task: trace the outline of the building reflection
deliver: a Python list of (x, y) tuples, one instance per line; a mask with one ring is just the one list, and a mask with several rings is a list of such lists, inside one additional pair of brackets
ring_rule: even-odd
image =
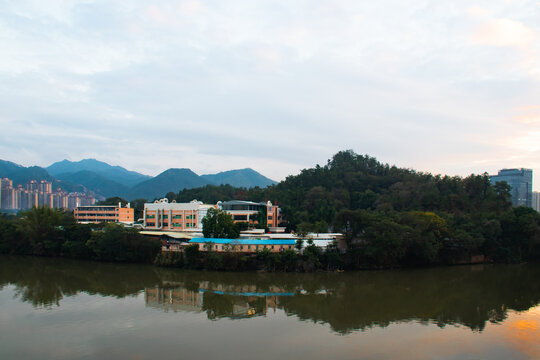
[(145, 303), (147, 307), (158, 309), (167, 312), (206, 312), (209, 319), (227, 318), (238, 319), (266, 315), (269, 310), (275, 312), (279, 305), (280, 297), (293, 296), (293, 293), (275, 287), (264, 291), (258, 291), (257, 287), (251, 285), (229, 286), (221, 284), (211, 287), (208, 282), (202, 282), (196, 290), (190, 290), (180, 285), (168, 284), (164, 287), (145, 288)]

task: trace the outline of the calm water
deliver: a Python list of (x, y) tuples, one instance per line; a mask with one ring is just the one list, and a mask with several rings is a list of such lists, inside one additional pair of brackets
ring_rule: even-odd
[(0, 257), (0, 359), (175, 359), (179, 358), (200, 359), (489, 359), (540, 359), (540, 264), (476, 266), (397, 271), (306, 274), (213, 273), (173, 270), (136, 265), (122, 265), (22, 257)]

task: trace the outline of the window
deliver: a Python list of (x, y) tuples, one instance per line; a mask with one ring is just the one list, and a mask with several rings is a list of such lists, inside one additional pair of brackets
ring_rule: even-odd
[(155, 223), (153, 223), (147, 222), (146, 226), (150, 227), (154, 227), (155, 225)]
[(272, 216), (268, 216), (267, 218), (268, 220), (272, 220), (274, 218)]
[(247, 249), (251, 249), (251, 245), (249, 245), (248, 244)]
[(182, 223), (173, 223), (172, 226), (175, 227), (182, 227)]
[(247, 215), (234, 215), (234, 220), (239, 221), (247, 221)]
[(274, 249), (274, 245), (273, 246), (272, 244), (271, 249)]
[(155, 215), (153, 214), (151, 215), (147, 215), (146, 218), (149, 219), (154, 219), (155, 217)]
[(182, 215), (173, 215), (173, 219), (182, 219)]
[(164, 220), (165, 219), (168, 219), (168, 215), (164, 214), (166, 215), (163, 215)]

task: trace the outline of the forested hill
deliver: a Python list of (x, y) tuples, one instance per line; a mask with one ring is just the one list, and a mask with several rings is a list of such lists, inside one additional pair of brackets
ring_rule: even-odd
[(333, 156), (326, 165), (302, 170), (300, 174), (291, 176), (276, 185), (264, 189), (256, 188), (250, 189), (236, 188), (228, 185), (218, 186), (211, 185), (179, 192), (176, 196), (177, 201), (185, 202), (195, 198), (205, 202), (214, 203), (220, 200), (241, 199), (257, 201), (271, 200), (277, 202), (284, 210), (291, 225), (295, 226), (301, 223), (314, 223), (324, 221), (332, 225), (340, 211), (348, 210), (395, 211), (432, 211), (459, 214), (477, 212), (502, 212), (510, 208), (508, 188), (501, 186), (491, 187), (488, 174), (472, 175), (466, 178), (433, 175), (380, 163), (375, 158), (365, 155), (358, 155), (349, 150), (340, 152)]
[(356, 154), (352, 151), (342, 151), (333, 156), (326, 165), (303, 170), (299, 175), (290, 176), (278, 184), (267, 188), (239, 189), (228, 186), (210, 186), (182, 191), (176, 195), (176, 201), (189, 201), (195, 199), (213, 203), (219, 200), (241, 199), (257, 201), (271, 200), (281, 206), (290, 228), (302, 231), (337, 231), (345, 233), (350, 244), (357, 252), (356, 261), (384, 266), (466, 261), (476, 255), (483, 255), (493, 259), (518, 260), (530, 258), (540, 258), (540, 214), (529, 208), (511, 208), (509, 190), (506, 183), (491, 187), (488, 174), (471, 175), (466, 178), (434, 175), (382, 164), (372, 157)]

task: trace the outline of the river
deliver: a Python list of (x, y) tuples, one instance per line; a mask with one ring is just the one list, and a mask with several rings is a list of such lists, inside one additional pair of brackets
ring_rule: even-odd
[(304, 274), (290, 273), (221, 273), (189, 271), (131, 264), (113, 264), (45, 258), (0, 256), (0, 359), (348, 359), (540, 359), (540, 264), (460, 266), (424, 269)]

